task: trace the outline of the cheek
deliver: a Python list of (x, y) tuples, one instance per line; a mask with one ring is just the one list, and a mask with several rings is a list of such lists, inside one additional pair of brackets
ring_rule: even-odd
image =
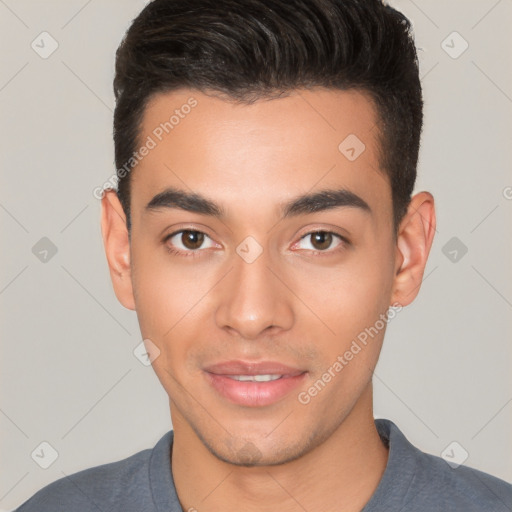
[(328, 267), (317, 267), (311, 266), (303, 268), (298, 272), (294, 272), (293, 287), (302, 301), (311, 311), (308, 317), (313, 313), (318, 317), (320, 327), (324, 327), (335, 339), (349, 341), (362, 330), (374, 324), (381, 314), (386, 312), (388, 308), (392, 290), (392, 266), (385, 263), (385, 259), (375, 253), (361, 250), (352, 254), (343, 261), (336, 265)]
[[(391, 281), (388, 269), (378, 262), (378, 258), (372, 256), (366, 259), (361, 257), (357, 262), (340, 269), (339, 273), (324, 286), (312, 287), (308, 291), (311, 302), (323, 323), (330, 330), (322, 329), (325, 335), (316, 336), (320, 363), (312, 374), (304, 390), (305, 396), (320, 412), (328, 417), (332, 408), (341, 411), (349, 410), (371, 379), (372, 373), (377, 363), (387, 325), (389, 300), (391, 295)], [(315, 322), (309, 322), (310, 327)]]
[(133, 284), (135, 293), (136, 310), (142, 338), (150, 340), (158, 349), (158, 357), (152, 361), (153, 369), (168, 394), (176, 395), (179, 391), (177, 380), (176, 362), (182, 364), (185, 358), (187, 347), (185, 342), (189, 339), (192, 333), (194, 318), (194, 305), (197, 301), (196, 293), (186, 293), (190, 289), (185, 286), (185, 278), (155, 262), (144, 261), (140, 254), (134, 260), (135, 272), (133, 278)]
[(178, 361), (183, 361), (187, 352), (200, 337), (208, 311), (204, 308), (208, 308), (208, 293), (212, 288), (215, 281), (214, 269), (206, 265), (194, 264), (186, 265), (173, 262), (163, 247), (150, 250), (142, 243), (132, 248), (132, 276), (137, 314), (142, 336), (155, 342), (163, 357), (154, 362), (155, 370), (159, 367), (171, 368)]
[(131, 254), (132, 262), (132, 280), (137, 314), (141, 330), (143, 336), (152, 339), (160, 339), (173, 325), (176, 321), (176, 317), (179, 313), (180, 303), (179, 297), (183, 298), (183, 284), (170, 265), (166, 265), (163, 247), (154, 248), (143, 240), (133, 245)]

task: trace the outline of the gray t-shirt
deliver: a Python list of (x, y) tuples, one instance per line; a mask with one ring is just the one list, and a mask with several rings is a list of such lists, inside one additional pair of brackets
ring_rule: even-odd
[[(453, 468), (441, 458), (422, 452), (411, 444), (392, 421), (376, 418), (375, 423), (382, 439), (389, 447), (389, 457), (384, 474), (375, 492), (361, 512), (402, 512), (463, 511), (512, 512), (512, 485), (493, 476), (465, 466)], [(18, 508), (15, 512), (182, 512), (172, 478), (170, 457), (173, 434), (172, 430), (165, 434), (153, 448), (141, 451), (125, 459), (84, 470), (58, 480), (46, 486)]]

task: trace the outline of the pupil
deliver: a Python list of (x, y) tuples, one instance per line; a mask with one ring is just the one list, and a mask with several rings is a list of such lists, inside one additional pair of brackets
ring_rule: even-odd
[[(331, 243), (332, 239), (332, 235), (331, 233), (323, 232), (317, 232), (313, 234), (313, 244), (316, 248), (321, 249), (325, 249), (329, 247)], [(317, 246), (320, 245), (320, 247)]]
[(204, 239), (204, 234), (196, 231), (184, 231), (182, 236), (182, 240), (185, 246), (189, 249), (196, 249), (201, 246)]

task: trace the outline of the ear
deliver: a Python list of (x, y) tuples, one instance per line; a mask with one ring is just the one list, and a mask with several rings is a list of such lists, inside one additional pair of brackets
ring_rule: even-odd
[(397, 302), (403, 306), (410, 304), (415, 298), (419, 291), (428, 257), (432, 244), (436, 227), (436, 220), (433, 196), (428, 192), (423, 191), (412, 197), (407, 212), (400, 225), (397, 237), (397, 242), (395, 264), (395, 274), (392, 298), (392, 304)]
[(104, 246), (110, 271), (111, 278), (116, 296), (122, 305), (128, 309), (135, 310), (135, 303), (132, 284), (131, 275), (130, 241), (126, 224), (126, 217), (115, 190), (105, 190), (102, 199), (101, 227)]

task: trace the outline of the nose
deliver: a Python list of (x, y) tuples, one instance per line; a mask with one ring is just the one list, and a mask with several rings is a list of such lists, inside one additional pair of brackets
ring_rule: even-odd
[(249, 262), (235, 253), (233, 257), (233, 268), (221, 282), (221, 287), (218, 291), (220, 299), (215, 315), (215, 319), (218, 327), (227, 330), (241, 338), (254, 340), (259, 337), (290, 329), (294, 321), (292, 302), (293, 295), (283, 282), (287, 281), (280, 274), (278, 265), (272, 265), (267, 251), (263, 250), (256, 260)]

